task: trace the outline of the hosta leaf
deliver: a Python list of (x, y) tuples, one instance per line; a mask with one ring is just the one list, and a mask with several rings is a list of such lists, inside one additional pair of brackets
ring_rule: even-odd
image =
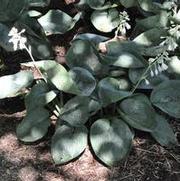
[[(142, 80), (139, 86), (138, 87), (138, 88), (143, 89), (152, 89), (156, 86), (160, 84), (162, 82), (166, 80), (169, 80), (168, 74), (167, 76), (166, 73), (162, 73), (162, 72), (157, 75), (156, 76), (152, 67), (151, 71), (153, 71), (154, 76), (152, 77), (150, 73), (150, 69), (147, 73), (146, 76), (146, 81), (147, 79), (149, 84), (147, 84), (145, 80)], [(146, 70), (142, 68), (137, 68), (139, 69), (129, 69), (129, 78), (133, 84), (136, 84), (141, 77), (142, 77), (143, 73)]]
[(78, 10), (83, 11), (89, 8), (88, 4), (88, 0), (81, 0), (74, 4), (74, 5)]
[(140, 45), (147, 46), (152, 46), (159, 45), (159, 43), (163, 41), (161, 37), (163, 37), (167, 35), (167, 31), (165, 29), (161, 28), (154, 28), (152, 29), (151, 29), (137, 36), (133, 41), (134, 42)]
[(52, 58), (52, 50), (48, 41), (44, 39), (43, 38), (39, 39), (35, 37), (29, 36), (28, 39), (28, 43), (31, 45), (32, 49), (32, 54), (36, 57), (40, 59), (48, 59)]
[(55, 98), (57, 94), (56, 95), (55, 91), (49, 89), (48, 84), (44, 82), (40, 82), (40, 83), (34, 85), (31, 90), (29, 94), (25, 97), (25, 101), (26, 109), (29, 111), (33, 109), (36, 109), (38, 107), (42, 107), (49, 103), (50, 102)]
[(85, 149), (87, 145), (87, 131), (86, 127), (83, 126), (79, 127), (74, 127), (76, 128), (65, 126), (67, 125), (63, 125), (58, 127), (52, 139), (51, 147), (51, 151), (53, 159), (56, 164), (64, 164), (79, 156)]
[(20, 16), (24, 11), (27, 7), (27, 0), (12, 0), (14, 1), (8, 0), (0, 0), (0, 5), (1, 3), (0, 10), (0, 22), (4, 22), (11, 21), (11, 22), (19, 18)]
[(74, 126), (82, 125), (82, 124), (86, 123), (86, 122), (89, 118), (89, 117), (95, 113), (101, 108), (100, 103), (88, 97), (83, 97), (77, 96), (71, 99), (63, 106), (61, 110), (60, 119), (61, 119), (68, 122), (70, 124)]
[(125, 99), (119, 104), (118, 111), (122, 117), (128, 124), (134, 128), (138, 129), (143, 131), (152, 132), (156, 126), (155, 112), (148, 99), (145, 95), (141, 94), (136, 94), (138, 95), (134, 95)]
[(117, 67), (110, 69), (109, 74), (110, 77), (118, 78), (119, 77), (128, 75), (127, 74), (127, 69), (118, 67)]
[(105, 4), (105, 0), (97, 0), (99, 1), (95, 0), (88, 0), (87, 2), (90, 7), (93, 8), (97, 8), (101, 7)]
[[(100, 43), (101, 42), (105, 41), (109, 39), (108, 37), (95, 34), (91, 33), (82, 33), (84, 34), (79, 34), (76, 36), (75, 36), (73, 40), (88, 40), (90, 42), (95, 44), (96, 45)], [(86, 44), (85, 41), (84, 43)]]
[[(68, 72), (66, 70), (63, 66), (54, 61), (48, 60), (44, 60), (36, 62), (35, 63), (38, 68), (39, 66), (39, 68), (44, 76), (45, 80), (46, 79), (58, 89), (65, 92), (74, 94), (79, 95), (87, 96), (90, 95), (95, 88), (96, 86), (96, 81), (94, 77), (92, 76), (90, 72), (85, 69), (79, 67), (75, 67)], [(33, 66), (33, 64), (34, 63), (30, 62), (23, 65), (29, 66)]]
[(119, 0), (122, 5), (127, 8), (133, 7), (137, 5), (137, 0)]
[(84, 69), (80, 67), (75, 67), (73, 68), (68, 72), (70, 76), (74, 83), (77, 87), (80, 92), (80, 95), (85, 96), (89, 96), (94, 90), (96, 86), (96, 81), (95, 79), (90, 72), (85, 69)]
[(131, 88), (131, 83), (129, 79), (125, 77), (120, 77), (115, 79), (119, 80), (118, 81), (119, 83), (119, 87), (122, 91), (123, 90), (129, 91)]
[(50, 1), (51, 0), (28, 0), (29, 2), (29, 6), (32, 7), (39, 7), (43, 8), (49, 5)]
[(144, 11), (153, 12), (157, 12), (161, 9), (152, 1), (154, 0), (138, 0), (138, 2), (140, 6)]
[(46, 34), (46, 35), (57, 34), (63, 34), (74, 27), (75, 23), (79, 20), (80, 16), (80, 13), (79, 13), (73, 18), (71, 17), (67, 14), (60, 10), (49, 10), (46, 14), (38, 19), (39, 22), (43, 28)]
[(72, 45), (68, 51), (66, 56), (66, 60), (68, 65), (70, 68), (75, 67), (81, 67), (86, 69), (92, 72), (92, 74), (102, 74), (105, 69), (103, 65), (99, 62), (100, 57), (97, 50), (94, 48), (90, 41), (86, 40), (79, 39), (74, 41), (73, 41)]
[(13, 97), (17, 95), (22, 89), (27, 87), (33, 82), (34, 78), (32, 72), (28, 71), (23, 71), (16, 73), (16, 74), (4, 76), (0, 77), (0, 86), (1, 84), (0, 99), (2, 99), (8, 97)]
[(38, 58), (39, 59), (49, 59), (53, 57), (52, 48), (49, 41), (46, 37), (43, 29), (36, 19), (31, 17), (26, 13), (24, 13), (19, 20), (19, 21), (16, 22), (16, 24), (19, 28), (20, 29), (24, 29), (26, 30), (24, 34), (26, 36), (27, 40), (27, 47), (31, 46), (33, 56)]
[(105, 107), (110, 104), (118, 101), (124, 98), (129, 96), (130, 94), (130, 92), (126, 91), (121, 89), (121, 81), (120, 83), (117, 79), (108, 77), (103, 79), (99, 82), (99, 83), (97, 87), (98, 93), (98, 95), (101, 101), (103, 106)]
[(154, 28), (162, 28), (167, 26), (169, 21), (168, 16), (170, 15), (166, 12), (168, 11), (161, 11), (160, 14), (152, 16), (150, 16), (146, 18), (139, 20), (137, 20), (136, 26), (137, 26), (143, 29), (144, 30), (146, 30)]
[[(35, 62), (36, 66), (40, 69), (45, 78), (58, 89), (65, 92), (72, 93), (79, 93), (79, 91), (71, 78), (66, 70), (63, 66), (59, 64), (54, 61), (50, 60), (41, 60), (43, 61), (39, 61)], [(33, 63), (31, 62), (23, 64), (23, 65), (31, 67), (33, 67)]]
[(165, 112), (171, 116), (176, 118), (180, 118), (180, 84), (180, 80), (168, 80), (170, 81), (165, 81), (156, 87), (153, 91), (151, 95), (151, 100), (152, 104), (161, 109), (161, 110)]
[(14, 48), (13, 43), (9, 42), (9, 41), (11, 37), (9, 36), (8, 35), (11, 29), (12, 28), (10, 28), (4, 24), (0, 23), (0, 33), (1, 31), (0, 38), (0, 46), (6, 50), (7, 51), (14, 51)]
[(93, 9), (98, 10), (104, 10), (117, 7), (118, 5), (117, 4), (113, 4), (113, 2), (109, 1), (102, 0), (98, 1), (94, 0), (87, 0), (88, 5)]
[(110, 118), (112, 119), (100, 119), (95, 122), (92, 126), (90, 130), (90, 142), (93, 150), (98, 158), (107, 165), (110, 166), (116, 166), (120, 163), (119, 162), (126, 158), (126, 157), (130, 151), (132, 144), (132, 142), (134, 135), (129, 128), (127, 124), (120, 119), (114, 118)]
[(177, 140), (173, 131), (173, 130), (165, 118), (157, 114), (156, 117), (157, 123), (156, 127), (152, 133), (151, 131), (151, 134), (157, 142), (159, 142), (162, 146), (171, 147), (175, 145), (177, 145)]
[(17, 136), (21, 141), (28, 142), (33, 142), (38, 140), (45, 136), (46, 132), (47, 133), (49, 125), (50, 125), (49, 114), (49, 112), (45, 109), (40, 107), (35, 109), (34, 110), (27, 113), (27, 114), (23, 120), (18, 126), (16, 132), (17, 132)]
[(154, 46), (148, 47), (144, 46), (143, 48), (143, 45), (140, 49), (140, 51), (141, 55), (149, 57), (154, 57), (158, 56), (158, 55), (163, 53), (164, 52), (168, 49), (168, 45), (157, 45), (159, 46)]
[(143, 57), (139, 54), (140, 49), (138, 47), (135, 43), (126, 41), (125, 42), (117, 41), (113, 41), (106, 44), (107, 52), (106, 54), (101, 54), (102, 62), (102, 63), (115, 66), (127, 68), (135, 68), (144, 67), (146, 63), (146, 62)]
[(180, 75), (180, 57), (176, 56), (171, 57), (171, 59), (172, 60), (168, 61), (168, 71), (171, 73), (175, 74)]
[(69, 100), (63, 107), (61, 111), (60, 119), (64, 120), (71, 124), (71, 125), (76, 126), (83, 124), (87, 121), (90, 115), (88, 109), (87, 105), (89, 101), (88, 97), (81, 97), (77, 96)]
[(110, 32), (118, 26), (119, 22), (119, 14), (117, 10), (115, 9), (111, 9), (107, 10), (100, 10), (102, 11), (98, 10), (94, 11), (91, 16), (91, 21), (95, 28), (100, 31), (105, 32)]

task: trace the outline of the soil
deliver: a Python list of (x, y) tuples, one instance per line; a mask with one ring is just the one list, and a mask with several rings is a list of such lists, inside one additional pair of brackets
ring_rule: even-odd
[[(8, 99), (0, 102), (0, 177), (0, 181), (180, 181), (180, 146), (170, 150), (162, 147), (153, 140), (148, 134), (136, 132), (136, 136), (133, 144), (133, 148), (128, 158), (117, 167), (109, 168), (97, 161), (97, 160), (91, 152), (91, 148), (87, 148), (81, 156), (72, 162), (62, 166), (58, 166), (53, 163), (50, 152), (50, 138), (53, 134), (51, 126), (45, 139), (37, 143), (29, 145), (26, 145), (18, 140), (16, 136), (16, 128), (25, 114), (23, 100), (20, 96), (12, 99)], [(169, 121), (173, 128), (178, 138), (180, 138), (180, 122), (170, 119)]]

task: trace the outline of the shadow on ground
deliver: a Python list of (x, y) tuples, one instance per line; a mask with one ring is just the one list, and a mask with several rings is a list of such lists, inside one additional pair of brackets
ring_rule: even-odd
[[(106, 181), (110, 180), (115, 181), (174, 181), (180, 181), (180, 147), (173, 150), (167, 150), (157, 144), (147, 135), (137, 135), (137, 136), (134, 142), (134, 147), (128, 159), (118, 167), (112, 168), (110, 169), (102, 165), (94, 159), (88, 147), (79, 159), (67, 165), (61, 166), (55, 166), (50, 155), (50, 142), (48, 138), (39, 143), (31, 145), (24, 145), (18, 141), (15, 132), (16, 126), (22, 119), (25, 112), (23, 111), (11, 114), (0, 114), (0, 181)], [(172, 120), (172, 125), (176, 133), (180, 134), (180, 124)]]

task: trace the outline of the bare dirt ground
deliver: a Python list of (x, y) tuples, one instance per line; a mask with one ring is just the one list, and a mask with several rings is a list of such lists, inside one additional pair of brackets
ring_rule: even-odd
[[(52, 135), (52, 127), (45, 139), (38, 143), (31, 145), (25, 145), (17, 140), (15, 131), (17, 125), (22, 119), (25, 113), (21, 101), (20, 102), (16, 100), (11, 100), (4, 107), (0, 106), (0, 177), (0, 181), (180, 181), (180, 146), (172, 150), (165, 149), (155, 142), (149, 135), (145, 135), (141, 133), (136, 133), (136, 138), (134, 141), (134, 145), (129, 157), (124, 163), (120, 163), (119, 167), (112, 168), (108, 168), (96, 161), (91, 153), (89, 148), (86, 148), (85, 152), (76, 160), (66, 165), (60, 166), (54, 165), (50, 153), (50, 138)], [(180, 137), (180, 122), (169, 120), (171, 123), (178, 138)]]

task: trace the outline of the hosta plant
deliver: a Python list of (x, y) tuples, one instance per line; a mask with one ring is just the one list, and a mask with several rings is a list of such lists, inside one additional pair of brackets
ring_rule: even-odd
[[(17, 128), (17, 138), (26, 143), (36, 142), (46, 136), (48, 129), (52, 124), (52, 115), (56, 116), (55, 131), (51, 141), (51, 149), (52, 157), (56, 164), (65, 164), (79, 156), (89, 144), (93, 153), (105, 164), (109, 166), (115, 166), (127, 157), (131, 150), (136, 130), (147, 132), (161, 145), (167, 147), (177, 146), (178, 142), (172, 128), (166, 119), (166, 114), (179, 120), (180, 116), (180, 74), (179, 39), (180, 35), (179, 2), (175, 1), (131, 0), (97, 1), (91, 0), (81, 1), (75, 5), (79, 11), (73, 18), (60, 10), (49, 9), (45, 12), (36, 12), (37, 8), (48, 7), (49, 1), (14, 1), (16, 10), (3, 11), (9, 6), (7, 2), (0, 0), (2, 6), (0, 10), (0, 46), (8, 51), (26, 50), (32, 60), (22, 65), (28, 69), (12, 75), (2, 76), (0, 80), (1, 89), (0, 99), (19, 95), (27, 86), (30, 90), (25, 96), (26, 115)], [(88, 8), (92, 14), (89, 19), (98, 34), (89, 33), (79, 34), (74, 37), (66, 55), (66, 67), (53, 60), (52, 51), (48, 38), (49, 35), (62, 34), (72, 29), (78, 20), (84, 18)], [(133, 7), (141, 16), (132, 24), (129, 8)], [(110, 32), (115, 37), (100, 36)], [(36, 77), (31, 70), (36, 70)]]

